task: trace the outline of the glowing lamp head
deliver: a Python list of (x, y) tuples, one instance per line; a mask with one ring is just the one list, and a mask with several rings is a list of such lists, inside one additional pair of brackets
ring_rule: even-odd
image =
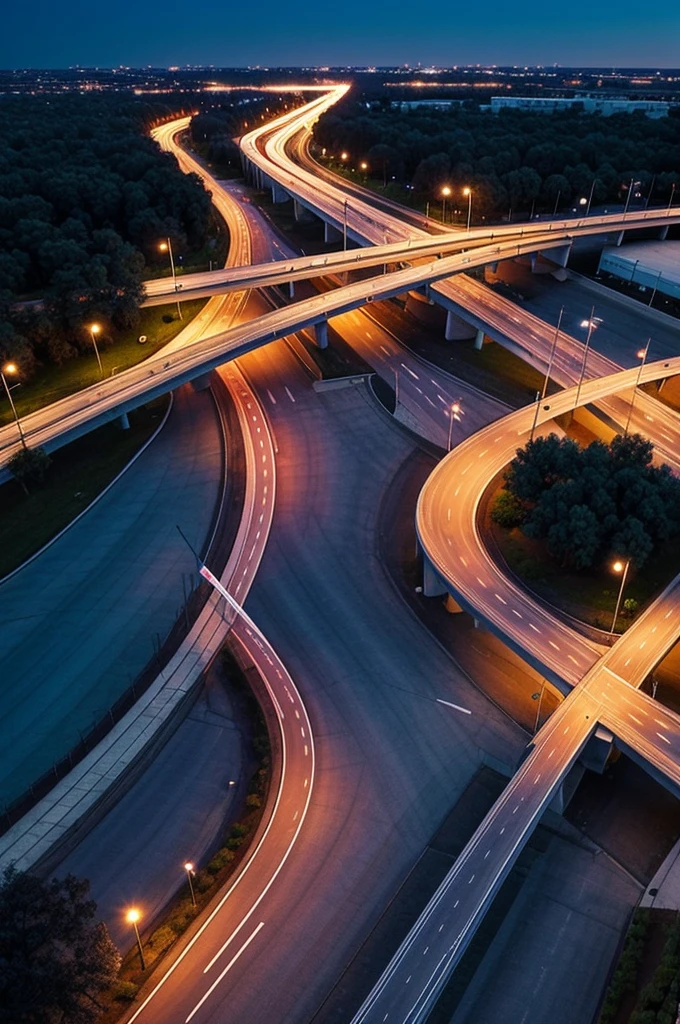
[(190, 862), (186, 862), (184, 865), (185, 870), (189, 873), (193, 872), (194, 868), (194, 864)]
[(160, 243), (159, 244), (159, 249), (161, 252), (165, 252), (169, 249), (168, 248), (167, 242), (162, 242)]
[(345, 151), (343, 151), (340, 155), (340, 160), (345, 161), (349, 159), (349, 154)]
[(18, 369), (15, 363), (11, 362), (6, 363), (2, 368), (4, 373), (12, 375), (17, 373)]
[(451, 195), (451, 188), (448, 186), (443, 186), (441, 190), (442, 196), (447, 197)]
[(612, 564), (612, 569), (617, 573), (621, 573), (624, 568), (624, 564), (622, 561), (618, 560)]
[(101, 329), (101, 325), (95, 323), (90, 325), (89, 329), (91, 333), (96, 334), (100, 333)]
[(456, 414), (460, 412), (460, 407), (459, 403), (453, 403), (451, 407), (452, 413)]
[(641, 359), (645, 358), (647, 351), (646, 349), (642, 349), (637, 352), (637, 356), (640, 360)]
[(140, 918), (140, 914), (139, 910), (135, 908), (132, 908), (127, 911), (126, 917), (127, 923), (135, 924)]
[(368, 164), (364, 161), (363, 160), (360, 164), (360, 168), (363, 172), (364, 171), (368, 170)]
[(469, 187), (465, 187), (462, 194), (466, 197), (470, 196), (471, 194), (471, 190)]

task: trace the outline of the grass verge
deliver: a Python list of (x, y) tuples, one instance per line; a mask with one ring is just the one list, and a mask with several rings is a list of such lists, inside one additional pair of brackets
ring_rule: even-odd
[(146, 970), (142, 971), (136, 946), (131, 949), (123, 960), (116, 983), (100, 1000), (104, 1008), (99, 1024), (113, 1024), (128, 1011), (129, 1006), (154, 968), (158, 966), (177, 941), (221, 890), (240, 866), (247, 853), (250, 839), (256, 834), (266, 803), (271, 771), (271, 751), (268, 730), (262, 711), (247, 682), (245, 675), (226, 646), (219, 655), (221, 669), (238, 692), (251, 723), (252, 745), (256, 766), (250, 781), (244, 804), (236, 820), (226, 825), (219, 848), (202, 868), (196, 872), (193, 881), (195, 905), (187, 881), (150, 933), (142, 936)]
[[(493, 524), (487, 516), (484, 527), (492, 543), (512, 572), (534, 592), (552, 605), (579, 620), (606, 631), (611, 629), (621, 578), (604, 566), (588, 571), (577, 572), (567, 570), (549, 555), (546, 542), (527, 538), (518, 527), (508, 530)], [(627, 579), (624, 600), (632, 599), (637, 602), (639, 611), (660, 592), (680, 571), (680, 549), (675, 538), (660, 545), (640, 569), (631, 569)], [(624, 610), (623, 602), (617, 618), (616, 633), (623, 633), (636, 616)]]
[(27, 496), (16, 481), (12, 480), (0, 486), (0, 579), (15, 569), (73, 521), (119, 473), (159, 425), (168, 403), (167, 396), (129, 413), (130, 429), (123, 431), (114, 422), (105, 425), (53, 453), (44, 485), (34, 489)]
[(680, 994), (680, 915), (675, 911), (638, 908), (634, 914), (602, 1005), (598, 1024), (675, 1024)]
[[(117, 334), (115, 338), (104, 330), (97, 340), (103, 369), (101, 374), (94, 353), (71, 360), (60, 366), (46, 366), (27, 382), (13, 390), (13, 398), (20, 418), (72, 394), (139, 363), (155, 353), (175, 337), (200, 311), (208, 300), (200, 299), (182, 303), (183, 320), (179, 320), (176, 307), (153, 307), (142, 309), (138, 327)], [(0, 424), (10, 422), (13, 416), (7, 402), (0, 401)], [(138, 342), (139, 336), (146, 336), (148, 340), (143, 345)]]

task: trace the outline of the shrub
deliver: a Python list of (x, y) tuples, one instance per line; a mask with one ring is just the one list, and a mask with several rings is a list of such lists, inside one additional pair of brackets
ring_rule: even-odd
[(113, 987), (113, 996), (115, 1000), (124, 1001), (132, 1001), (136, 996), (140, 986), (130, 981), (117, 981)]
[(246, 802), (246, 806), (251, 809), (258, 809), (261, 805), (261, 799), (259, 795), (254, 792), (247, 797)]
[(527, 510), (522, 501), (508, 490), (501, 490), (494, 501), (490, 514), (493, 522), (506, 529), (512, 529), (521, 525), (526, 520)]
[(176, 932), (168, 925), (163, 925), (153, 933), (148, 943), (150, 947), (157, 951), (162, 951), (168, 948), (176, 938)]

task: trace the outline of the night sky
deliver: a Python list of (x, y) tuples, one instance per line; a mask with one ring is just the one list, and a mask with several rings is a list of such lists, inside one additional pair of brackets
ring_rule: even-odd
[(62, 68), (77, 65), (95, 67), (196, 64), (217, 66), (339, 64), (542, 64), (626, 67), (677, 67), (680, 63), (680, 3), (676, 0), (660, 0), (646, 4), (631, 0), (574, 0), (568, 4), (546, 0), (458, 0), (431, 0), (427, 3), (351, 0), (292, 3), (285, 0), (256, 0), (255, 4), (210, 0), (195, 4), (173, 0), (116, 0), (112, 2), (73, 0), (16, 1), (5, 5), (0, 43), (0, 68)]

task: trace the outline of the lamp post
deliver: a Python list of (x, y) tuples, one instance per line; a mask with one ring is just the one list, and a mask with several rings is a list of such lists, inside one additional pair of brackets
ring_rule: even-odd
[(534, 735), (537, 733), (540, 720), (540, 714), (543, 696), (546, 684), (546, 679), (543, 677), (540, 692), (532, 694), (532, 699), (538, 701), (537, 711), (533, 731)]
[(26, 451), (27, 449), (25, 438), (18, 413), (11, 394), (11, 389), (5, 375), (13, 375), (18, 373), (18, 368), (13, 362), (9, 362), (4, 365), (0, 371), (0, 375), (16, 422), (22, 446)]
[(103, 377), (103, 369), (99, 352), (96, 340), (96, 336), (101, 330), (101, 325), (94, 323), (89, 325), (88, 329), (91, 335), (95, 353), (99, 367), (101, 377)]
[(674, 181), (672, 184), (670, 197), (668, 207), (668, 211), (670, 211), (673, 201), (674, 195), (676, 188), (676, 184)]
[(368, 165), (366, 161), (362, 161), (359, 166), (360, 166), (360, 169), (363, 173), (364, 177), (364, 181), (366, 181), (368, 176), (367, 174), (368, 170)]
[(657, 276), (651, 295), (649, 303), (649, 307), (653, 306), (653, 302), (657, 292), (663, 272), (664, 271), (660, 270)]
[(133, 925), (141, 964), (142, 971), (146, 969), (145, 960), (141, 940), (138, 929), (137, 922), (141, 916), (139, 910), (132, 908), (127, 913), (126, 918), (127, 922)]
[(446, 219), (446, 198), (451, 195), (451, 189), (448, 185), (443, 186), (441, 191), (442, 199), (442, 222), (445, 223)]
[[(159, 244), (159, 250), (163, 252), (168, 251), (169, 256), (174, 288), (175, 292), (177, 292), (178, 288), (175, 265), (174, 260), (172, 246), (170, 237), (167, 237), (166, 241)], [(179, 299), (177, 301), (178, 316), (181, 321), (183, 319), (181, 311), (181, 307)]]
[(584, 350), (583, 358), (576, 396), (574, 410), (578, 407), (580, 392), (584, 376), (588, 351), (594, 325), (594, 305), (591, 309), (591, 314), (588, 323), (588, 330)]
[(463, 190), (463, 194), (468, 200), (467, 228), (466, 229), (469, 233), (471, 225), (471, 211), (472, 191), (470, 187), (465, 187)]
[(190, 862), (185, 862), (184, 867), (186, 872), (190, 890), (192, 906), (196, 907), (195, 891), (193, 885), (194, 865)]
[(595, 178), (592, 183), (587, 203), (587, 205), (585, 214), (586, 218), (589, 214), (594, 193), (595, 185), (598, 179)]
[(345, 199), (343, 203), (343, 251), (347, 251), (347, 240), (348, 218), (348, 199)]
[(459, 419), (458, 413), (460, 412), (460, 404), (457, 402), (453, 402), (450, 408), (450, 416), (447, 445), (447, 451), (451, 451), (452, 439), (452, 431), (454, 418)]
[(614, 634), (616, 623), (618, 616), (624, 589), (630, 564), (630, 558), (624, 563), (618, 560), (612, 565), (613, 572), (622, 573), (621, 583), (615, 609), (610, 635)]
[(651, 342), (651, 337), (649, 337), (645, 348), (638, 351), (637, 356), (641, 361), (639, 367), (635, 385), (632, 396), (624, 432), (624, 436), (626, 438), (630, 424), (636, 395), (636, 391), (639, 385), (642, 372)]
[(623, 212), (624, 218), (627, 213), (634, 185), (634, 179), (631, 179), (628, 189), (628, 192)]
[(561, 196), (561, 190), (558, 190), (553, 212), (553, 217), (556, 217), (557, 215), (559, 200)]

